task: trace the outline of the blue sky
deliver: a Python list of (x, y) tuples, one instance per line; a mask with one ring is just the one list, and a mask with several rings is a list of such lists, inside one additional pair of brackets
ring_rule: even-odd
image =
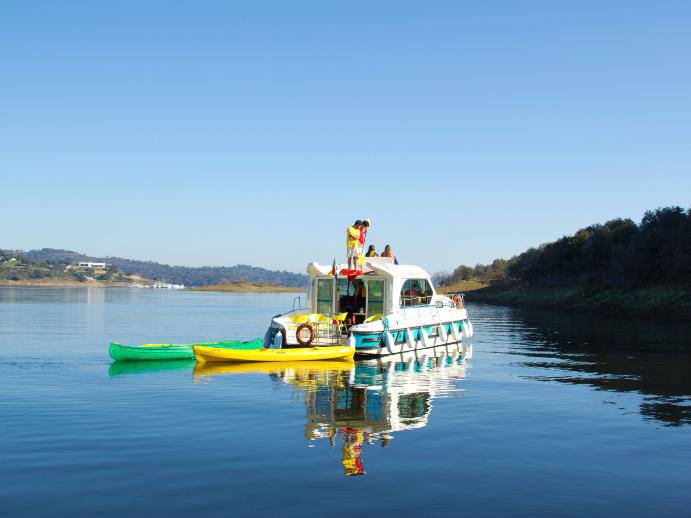
[(402, 261), (420, 264), (431, 271), (507, 257), (590, 224), (621, 216), (639, 220), (646, 209), (673, 204), (690, 205), (691, 182), (691, 2), (626, 1), (398, 2), (204, 2), (3, 2), (0, 15), (0, 247), (24, 249), (53, 247), (188, 265), (245, 263), (300, 272), (311, 259), (327, 263), (344, 254), (344, 230), (355, 217), (373, 218), (369, 239), (379, 247), (390, 242)]

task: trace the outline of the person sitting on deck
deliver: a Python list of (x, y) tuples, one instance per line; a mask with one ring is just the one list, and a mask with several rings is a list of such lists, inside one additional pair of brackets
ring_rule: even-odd
[(382, 252), (381, 257), (386, 257), (393, 258), (394, 260), (394, 264), (398, 264), (397, 258), (395, 256), (392, 250), (390, 245), (386, 244), (384, 251)]
[(369, 245), (369, 247), (365, 255), (367, 257), (378, 257), (378, 254), (376, 253), (375, 246), (373, 245)]
[(347, 229), (346, 238), (347, 256), (348, 270), (355, 270), (357, 266), (357, 260), (360, 254), (360, 244), (361, 233), (360, 229), (362, 224), (362, 220), (356, 220), (354, 224)]

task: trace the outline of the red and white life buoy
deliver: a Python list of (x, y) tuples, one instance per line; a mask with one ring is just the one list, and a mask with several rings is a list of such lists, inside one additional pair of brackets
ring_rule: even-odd
[(453, 297), (453, 301), (455, 305), (456, 309), (461, 310), (459, 309), (463, 309), (463, 297), (459, 295), (457, 295)]
[(316, 331), (314, 327), (311, 323), (302, 323), (297, 327), (296, 332), (296, 339), (299, 344), (304, 347), (310, 346), (316, 337)]

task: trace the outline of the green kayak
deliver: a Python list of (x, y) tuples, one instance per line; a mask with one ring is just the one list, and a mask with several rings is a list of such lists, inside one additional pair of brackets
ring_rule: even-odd
[(137, 346), (122, 345), (117, 343), (110, 343), (109, 348), (109, 354), (112, 359), (118, 361), (163, 360), (175, 360), (194, 359), (193, 346), (200, 345), (208, 347), (228, 348), (232, 349), (247, 350), (259, 349), (263, 347), (263, 339), (258, 338), (251, 341), (232, 341), (209, 343), (177, 344), (144, 344)]

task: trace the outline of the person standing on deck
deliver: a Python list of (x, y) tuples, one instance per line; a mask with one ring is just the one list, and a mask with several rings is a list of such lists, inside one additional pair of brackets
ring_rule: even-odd
[(364, 220), (363, 220), (361, 224), (360, 231), (360, 235), (359, 242), (361, 250), (362, 251), (364, 252), (364, 248), (366, 239), (366, 235), (370, 225), (370, 219), (368, 218)]
[(364, 248), (366, 239), (366, 235), (370, 225), (370, 221), (369, 218), (362, 221), (360, 228), (359, 244), (358, 261), (358, 268), (355, 269), (364, 270)]
[(347, 258), (348, 270), (355, 270), (356, 268), (360, 243), (361, 233), (360, 229), (362, 224), (362, 220), (356, 220), (352, 226), (348, 227), (346, 235)]

